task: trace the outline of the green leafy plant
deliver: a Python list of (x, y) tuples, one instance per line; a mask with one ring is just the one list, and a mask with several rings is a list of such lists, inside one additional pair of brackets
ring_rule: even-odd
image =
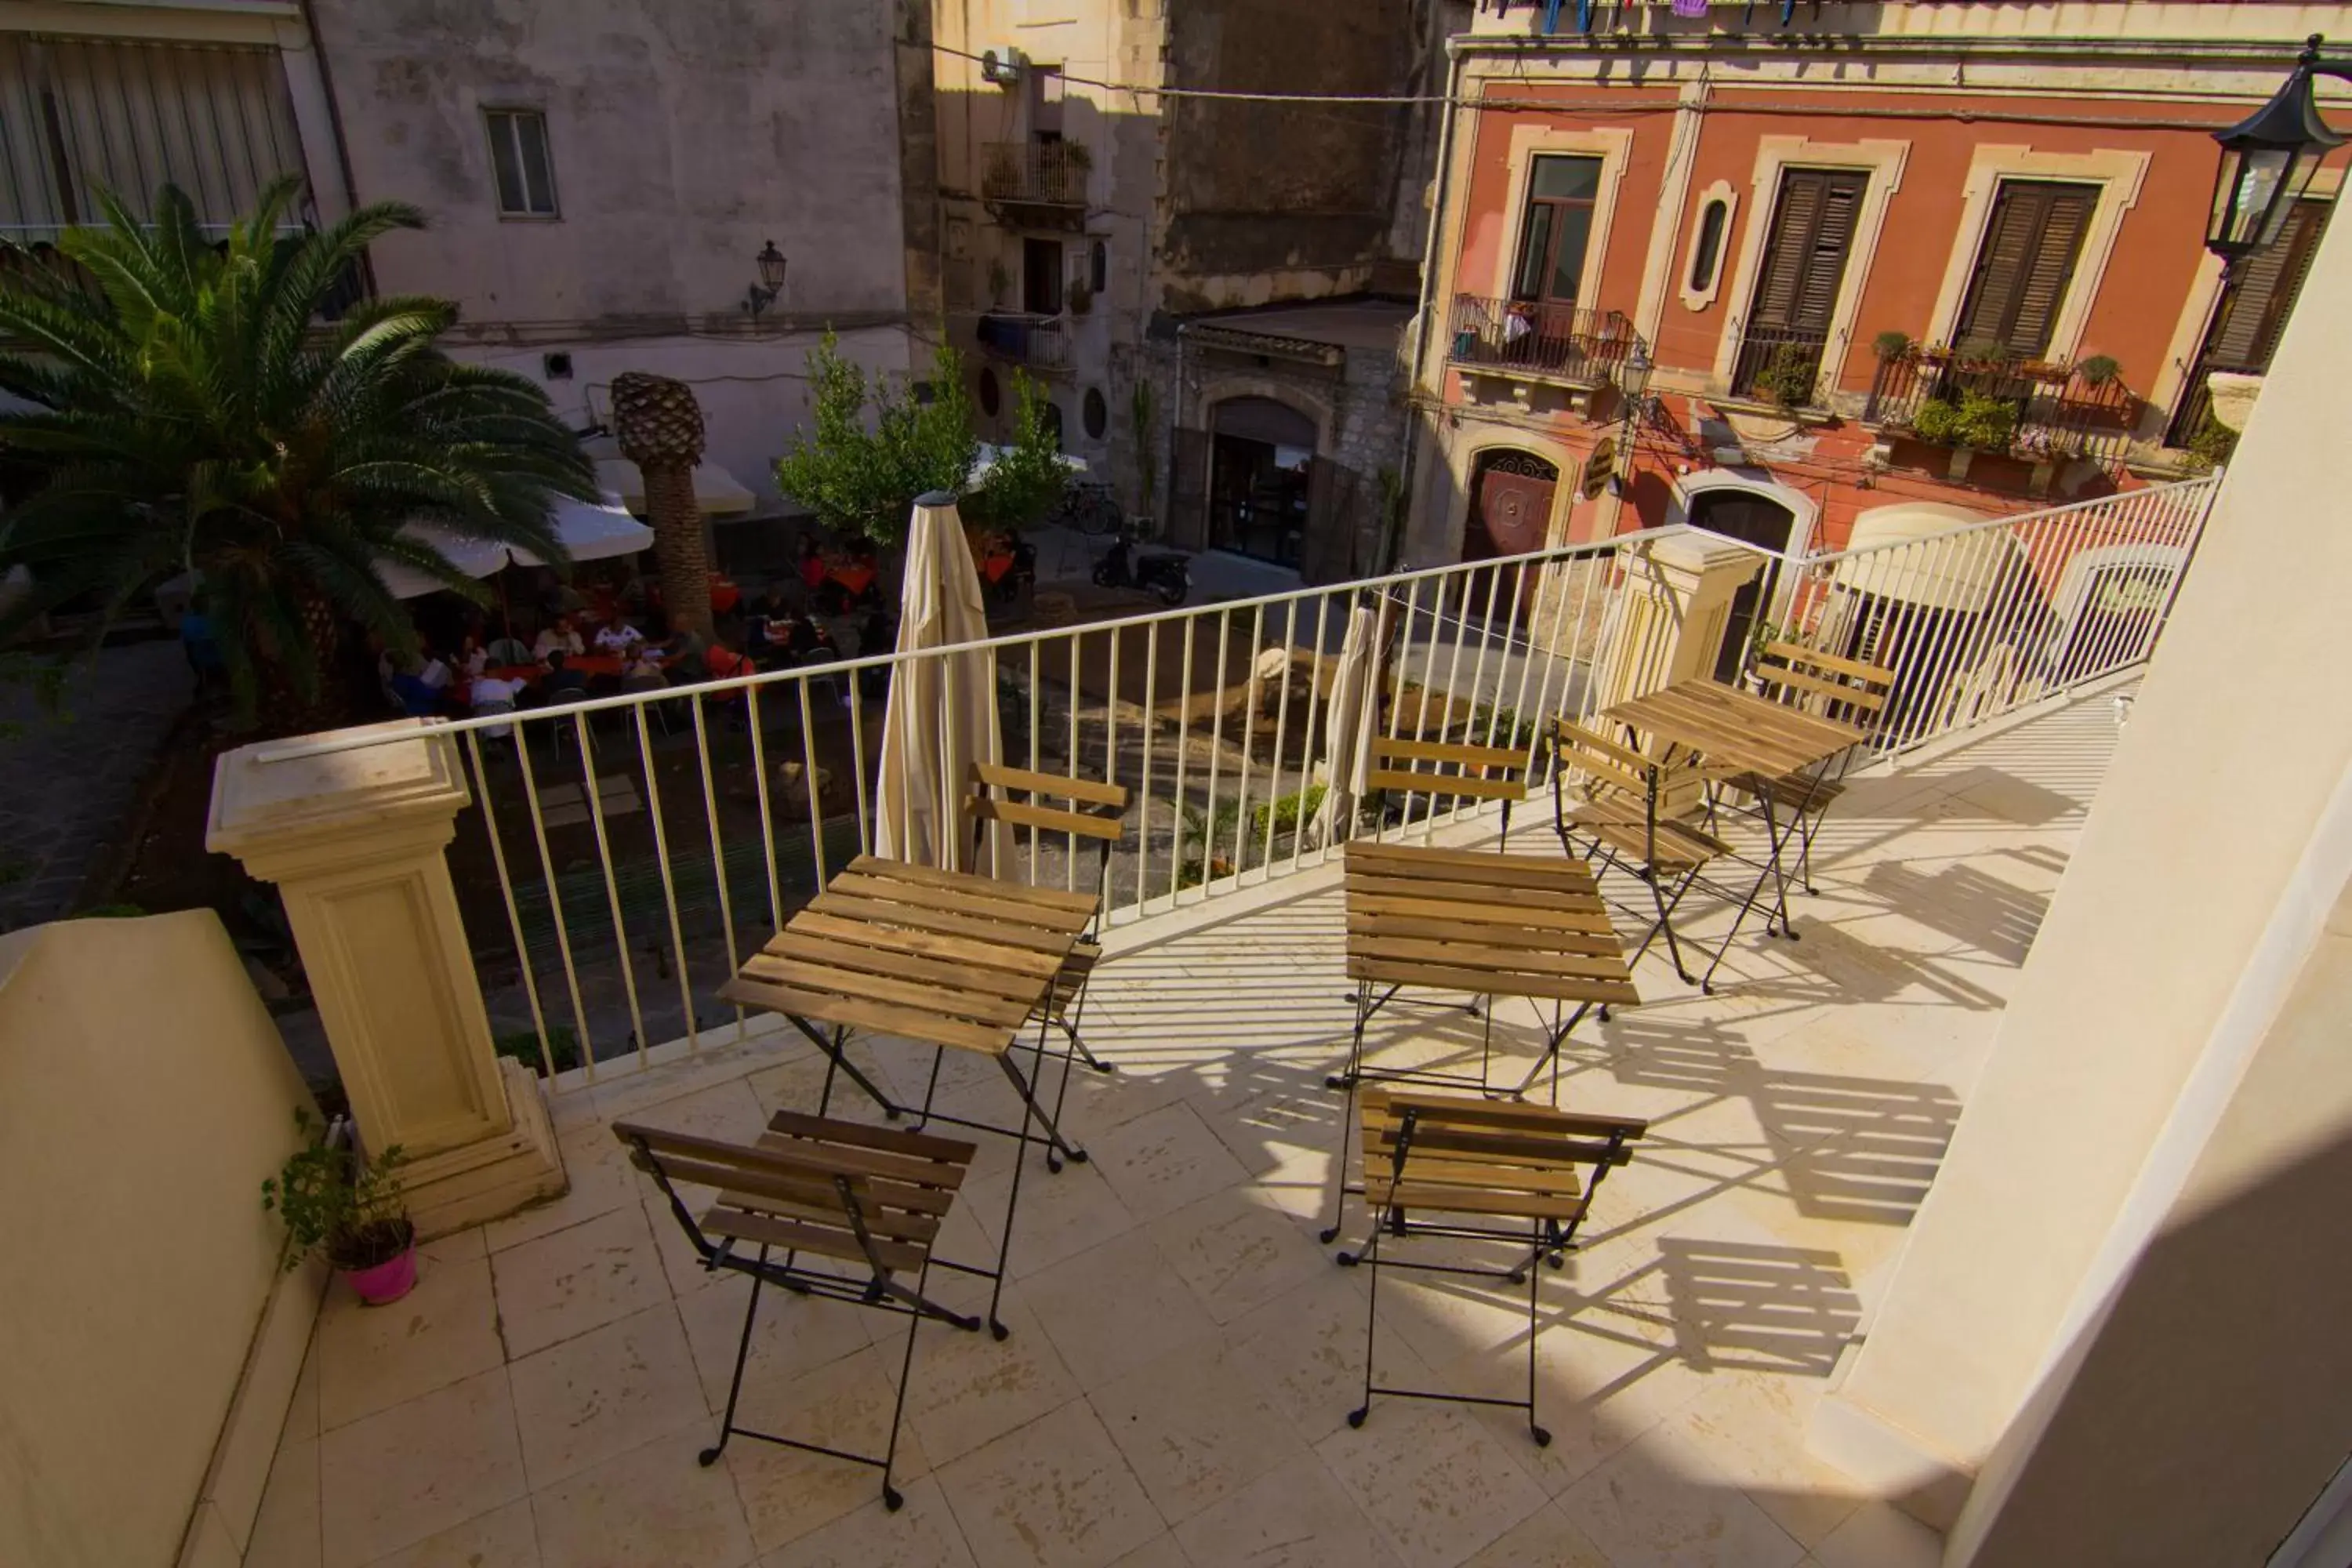
[(1130, 420), (1138, 468), (1140, 510), (1147, 518), (1156, 517), (1155, 506), (1157, 474), (1155, 454), (1154, 403), (1150, 384), (1139, 378), (1133, 385), (1130, 399)]
[(1797, 343), (1782, 343), (1776, 348), (1758, 374), (1754, 384), (1757, 391), (1783, 408), (1793, 409), (1811, 405), (1819, 373), (1817, 352)]
[(988, 266), (987, 276), (991, 303), (1001, 307), (1011, 288), (1012, 281), (1009, 270), (1001, 259), (992, 259)]
[[(936, 352), (925, 399), (904, 379), (868, 374), (840, 353), (836, 338), (829, 331), (807, 360), (813, 423), (797, 433), (774, 471), (780, 489), (813, 510), (826, 527), (892, 544), (903, 536), (915, 498), (936, 489), (963, 495), (979, 448), (961, 356), (944, 344)], [(1014, 374), (1015, 438), (977, 490), (962, 498), (965, 520), (991, 526), (1018, 528), (1034, 521), (1061, 494), (1067, 479), (1044, 414), (1045, 395), (1029, 377)]]
[(2018, 414), (2013, 405), (2001, 399), (1969, 391), (1956, 404), (1938, 397), (1926, 400), (1913, 417), (1913, 431), (1922, 439), (1935, 444), (1964, 447), (1981, 451), (2001, 452), (2009, 449), (2015, 433)]
[(2075, 365), (2075, 374), (2087, 385), (2096, 387), (2105, 385), (2114, 380), (2119, 370), (2118, 362), (2110, 355), (2099, 354), (2087, 357)]
[(1874, 352), (1880, 362), (1895, 362), (1910, 356), (1917, 346), (1908, 334), (1898, 330), (1889, 330), (1877, 333), (1873, 341)]
[(354, 1150), (330, 1144), (325, 1127), (299, 1107), (293, 1120), (305, 1145), (285, 1160), (278, 1175), (262, 1183), (264, 1210), (278, 1214), (289, 1234), (280, 1264), (289, 1272), (314, 1252), (321, 1252), (334, 1267), (348, 1270), (365, 1269), (392, 1260), (414, 1244), (415, 1229), (406, 1211), (400, 1169), (406, 1158), (398, 1145), (386, 1147), (371, 1162), (362, 1163)]
[(252, 214), (222, 233), (203, 226), (187, 195), (165, 184), (144, 221), (110, 193), (100, 196), (106, 226), (68, 229), (58, 247), (89, 289), (46, 267), (9, 268), (0, 285), (0, 448), (37, 487), (0, 522), (0, 559), (30, 564), (36, 585), (0, 614), (0, 642), (66, 601), (90, 596), (101, 606), (93, 635), (165, 577), (198, 570), (238, 716), (285, 731), (335, 721), (349, 707), (339, 651), (355, 632), (373, 632), (397, 652), (415, 647), (414, 619), (379, 575), (379, 563), (397, 563), (478, 601), (489, 592), (406, 527), (420, 521), (564, 562), (549, 517), (555, 497), (595, 497), (593, 467), (539, 386), (511, 373), (450, 359), (438, 343), (458, 317), (454, 302), (414, 295), (378, 296), (326, 319), (373, 241), (424, 225), (419, 210), (398, 203), (368, 205), (318, 233), (289, 235), (301, 183), (291, 177), (268, 185)]
[(2240, 436), (2213, 416), (2209, 407), (2192, 432), (2187, 447), (2195, 465), (2207, 469), (2226, 463), (2233, 453)]
[(2009, 358), (2003, 344), (1999, 340), (1990, 337), (1979, 336), (1964, 340), (1956, 348), (1956, 356), (1963, 361), (1995, 362)]
[[(539, 1034), (530, 1028), (501, 1033), (492, 1037), (495, 1054), (521, 1062), (537, 1073), (544, 1070)], [(559, 1073), (581, 1066), (582, 1058), (573, 1028), (556, 1023), (547, 1028), (546, 1056)]]

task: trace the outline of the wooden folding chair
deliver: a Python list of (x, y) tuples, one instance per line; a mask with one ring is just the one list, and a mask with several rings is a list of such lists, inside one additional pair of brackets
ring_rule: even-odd
[[(614, 1126), (634, 1165), (654, 1178), (705, 1269), (747, 1273), (751, 1283), (719, 1435), (698, 1458), (705, 1468), (715, 1463), (732, 1434), (879, 1468), (886, 1507), (895, 1511), (904, 1500), (890, 1482), (919, 1323), (929, 1317), (966, 1331), (978, 1331), (983, 1320), (940, 1306), (926, 1293), (932, 1265), (988, 1278), (988, 1272), (933, 1258), (932, 1249), (976, 1152), (971, 1143), (790, 1112), (777, 1112), (756, 1145), (748, 1146), (623, 1121)], [(908, 1316), (910, 1320), (887, 1447), (879, 1458), (754, 1429), (735, 1421), (762, 1287), (771, 1283), (795, 1292)], [(717, 1188), (714, 1203), (698, 1217), (680, 1189), (690, 1184)], [(846, 1273), (803, 1263), (803, 1256), (853, 1266)]]
[[(1747, 675), (1759, 694), (1811, 714), (1874, 732), (1885, 719), (1896, 676), (1892, 669), (1783, 642), (1773, 642), (1758, 648)], [(1842, 780), (1859, 748), (1851, 748), (1820, 765), (1801, 773), (1772, 777), (1749, 772), (1720, 778), (1723, 785), (1790, 814), (1790, 826), (1799, 843), (1798, 880), (1809, 895), (1817, 892), (1811, 879), (1810, 858), (1815, 834), (1829, 807), (1845, 792)]]
[(1507, 846), (1514, 804), (1526, 800), (1528, 754), (1522, 750), (1407, 738), (1379, 738), (1372, 742), (1368, 786), (1370, 791), (1401, 793), (1407, 804), (1414, 792), (1429, 795), (1433, 816), (1439, 797), (1502, 801), (1501, 840)]
[[(1347, 1417), (1351, 1427), (1363, 1426), (1373, 1394), (1524, 1408), (1535, 1443), (1548, 1447), (1551, 1435), (1536, 1418), (1536, 1341), (1539, 1313), (1539, 1258), (1559, 1268), (1607, 1172), (1630, 1162), (1629, 1142), (1645, 1136), (1646, 1121), (1462, 1097), (1367, 1089), (1360, 1097), (1364, 1190), (1372, 1225), (1363, 1247), (1337, 1255), (1340, 1264), (1370, 1268), (1363, 1401)], [(1382, 1267), (1497, 1279), (1528, 1286), (1528, 1387), (1523, 1401), (1379, 1385), (1374, 1378), (1372, 1341), (1377, 1321), (1379, 1273)], [(1525, 1252), (1507, 1269), (1382, 1259), (1383, 1237), (1399, 1240), (1414, 1235), (1510, 1244)], [(1415, 1219), (1415, 1214), (1452, 1216), (1447, 1220)]]
[[(984, 851), (991, 824), (1027, 829), (1032, 835), (1062, 834), (1074, 863), (1082, 839), (1096, 847), (1097, 905), (1108, 893), (1108, 874), (1112, 852), (1122, 838), (1129, 790), (1115, 784), (977, 763), (971, 768), (964, 810), (973, 824), (975, 851)], [(1103, 952), (1091, 922), (1056, 974), (1036, 1015), (1066, 1036), (1064, 1072), (1054, 1111), (1057, 1122), (1066, 1100), (1070, 1068), (1077, 1058), (1097, 1073), (1112, 1074), (1116, 1066), (1096, 1056), (1085, 1043), (1079, 1026), (1087, 984)], [(1048, 1145), (1048, 1169), (1059, 1169), (1060, 1156)], [(1038, 1070), (1043, 1071), (1042, 1041)]]
[[(1602, 855), (1601, 871), (1621, 867), (1649, 887), (1656, 917), (1626, 962), (1634, 965), (1663, 931), (1679, 978), (1711, 993), (1712, 965), (1702, 981), (1685, 964), (1673, 921), (1674, 912), (1712, 859), (1731, 853), (1729, 845), (1701, 827), (1667, 814), (1661, 803), (1686, 789), (1696, 807), (1706, 775), (1697, 759), (1664, 764), (1563, 719), (1553, 721), (1555, 827), (1568, 853), (1588, 859)], [(1744, 902), (1723, 947), (1727, 948), (1748, 910)], [(1580, 850), (1576, 839), (1580, 833), (1591, 842)]]

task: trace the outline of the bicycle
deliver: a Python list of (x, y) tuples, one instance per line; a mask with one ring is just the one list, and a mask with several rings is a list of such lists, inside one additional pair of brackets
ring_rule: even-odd
[(1071, 526), (1081, 535), (1098, 538), (1117, 531), (1126, 520), (1112, 494), (1109, 484), (1096, 482), (1080, 482), (1068, 485), (1048, 522)]

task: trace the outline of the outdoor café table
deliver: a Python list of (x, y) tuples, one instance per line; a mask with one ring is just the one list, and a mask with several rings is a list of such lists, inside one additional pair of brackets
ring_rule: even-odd
[[(1353, 1095), (1360, 1081), (1396, 1081), (1462, 1087), (1521, 1098), (1550, 1066), (1556, 1100), (1558, 1053), (1568, 1036), (1591, 1007), (1639, 1003), (1619, 938), (1590, 868), (1571, 859), (1359, 840), (1348, 842), (1344, 853), (1347, 974), (1357, 983), (1356, 1013), (1347, 1068), (1327, 1082)], [(1374, 1013), (1407, 986), (1552, 1002), (1553, 1018), (1544, 1050), (1518, 1084), (1497, 1091), (1490, 1082), (1491, 1007), (1478, 1075), (1367, 1068), (1362, 1061), (1365, 1029)], [(1359, 1189), (1345, 1186), (1353, 1104), (1342, 1117), (1343, 1145), (1335, 1171), (1340, 1196)], [(1339, 1203), (1335, 1201), (1332, 1226), (1322, 1234), (1327, 1244), (1337, 1237)]]
[(916, 1107), (920, 1122), (937, 1121), (1018, 1139), (990, 1312), (992, 1328), (1003, 1338), (995, 1312), (1033, 1122), (1043, 1126), (1051, 1166), (1087, 1156), (1066, 1141), (1012, 1054), (1015, 1040), (1034, 1014), (1038, 1020), (1037, 1061), (1044, 1061), (1045, 995), (1075, 944), (1095, 917), (1097, 896), (1039, 888), (861, 855), (853, 860), (719, 992), (723, 1000), (781, 1013), (825, 1054), (829, 1064), (817, 1113), (824, 1114), (837, 1068), (894, 1120), (910, 1108), (897, 1103), (846, 1058), (849, 1030), (863, 1028), (993, 1058), (1025, 1107), (1018, 1130)]
[[(1671, 747), (1678, 746), (1697, 753), (1714, 773), (1755, 773), (1769, 779), (1798, 776), (1867, 738), (1860, 729), (1812, 715), (1712, 679), (1681, 682), (1608, 708), (1600, 718)], [(1788, 916), (1783, 850), (1791, 834), (1776, 816), (1770, 791), (1760, 799), (1769, 840), (1766, 860), (1742, 910), (1753, 908), (1768, 879), (1775, 884), (1775, 921), (1792, 942), (1798, 939)], [(1790, 825), (1801, 818), (1811, 799), (1809, 794), (1790, 815)]]

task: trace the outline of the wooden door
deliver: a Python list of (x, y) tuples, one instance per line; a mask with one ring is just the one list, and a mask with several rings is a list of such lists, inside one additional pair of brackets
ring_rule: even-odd
[[(1465, 531), (1463, 560), (1476, 561), (1526, 553), (1546, 548), (1559, 474), (1554, 465), (1527, 453), (1506, 452), (1483, 459), (1475, 479)], [(1474, 574), (1465, 584), (1465, 614), (1482, 614), (1490, 598), (1498, 604), (1509, 603), (1512, 619), (1524, 622), (1534, 604), (1539, 573), (1514, 567), (1499, 584), (1489, 584), (1484, 574)]]

